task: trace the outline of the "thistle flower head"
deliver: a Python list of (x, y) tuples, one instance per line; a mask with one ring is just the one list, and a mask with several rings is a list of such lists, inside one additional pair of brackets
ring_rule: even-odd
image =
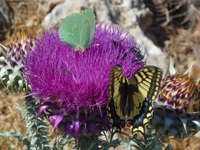
[(177, 73), (171, 62), (169, 69), (169, 71), (163, 79), (162, 84), (158, 98), (155, 103), (154, 115), (152, 121), (155, 128), (163, 134), (181, 138), (188, 136), (200, 130), (200, 124), (199, 126), (200, 117), (199, 113), (200, 109), (199, 88), (200, 71), (200, 67), (194, 62), (189, 69), (184, 73)]
[(162, 84), (160, 92), (158, 99), (158, 103), (162, 103), (162, 105), (164, 105), (173, 109), (178, 110), (185, 112), (188, 112), (195, 111), (194, 105), (195, 104), (199, 102), (199, 98), (198, 100), (199, 94), (199, 86), (200, 72), (199, 74), (196, 72), (200, 71), (200, 67), (197, 64), (193, 63), (189, 69), (184, 73), (177, 73), (175, 69), (171, 63), (170, 66), (169, 72), (165, 77), (162, 82)]
[(3, 56), (0, 57), (0, 77), (3, 83), (9, 90), (14, 92), (17, 93), (30, 90), (30, 88), (27, 83), (25, 79), (23, 78), (22, 71), (24, 68), (24, 63), (26, 59), (26, 56), (28, 52), (33, 50), (34, 48), (34, 38), (30, 38), (23, 36), (23, 38), (22, 38), (15, 43), (12, 44), (8, 47), (1, 45), (2, 46), (4, 50), (3, 52)]
[(48, 117), (53, 126), (69, 133), (74, 136), (78, 137), (80, 135), (97, 135), (104, 129), (109, 128), (109, 125), (106, 113), (105, 106), (109, 99), (108, 85), (110, 69), (117, 64), (122, 67), (124, 75), (129, 78), (137, 71), (144, 66), (144, 62), (141, 60), (137, 61), (133, 58), (137, 57), (137, 52), (131, 50), (131, 46), (137, 46), (132, 38), (130, 38), (128, 34), (124, 35), (123, 31), (117, 28), (111, 26), (98, 24), (96, 27), (93, 41), (89, 47), (84, 51), (74, 51), (73, 49), (62, 43), (58, 35), (58, 31), (48, 30), (41, 36), (38, 39), (34, 51), (28, 53), (25, 65), (25, 76), (32, 88), (32, 95), (42, 102), (40, 107), (39, 114), (45, 110), (49, 111)]

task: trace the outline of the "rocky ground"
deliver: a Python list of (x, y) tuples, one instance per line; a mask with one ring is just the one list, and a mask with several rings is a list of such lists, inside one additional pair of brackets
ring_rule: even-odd
[[(140, 46), (143, 52), (147, 54), (147, 63), (159, 66), (164, 70), (167, 70), (169, 57), (171, 57), (177, 69), (181, 71), (186, 69), (191, 65), (192, 61), (199, 61), (200, 57), (200, 23), (199, 19), (200, 15), (200, 2), (197, 0), (157, 0), (106, 0), (102, 1), (96, 0), (81, 0), (77, 1), (73, 0), (31, 0), (33, 1), (21, 0), (0, 0), (0, 43), (6, 46), (16, 42), (22, 36), (25, 34), (37, 35), (45, 29), (58, 26), (62, 18), (71, 13), (78, 12), (82, 9), (89, 7), (93, 9), (97, 17), (97, 21), (119, 26), (132, 35)], [(16, 104), (23, 105), (23, 95), (14, 95), (5, 91), (5, 89), (1, 86), (0, 97), (0, 132), (9, 131), (14, 131), (18, 130), (25, 134), (25, 124), (20, 113), (15, 106)], [(186, 150), (194, 150), (198, 149), (200, 140), (200, 139), (194, 136), (183, 141), (177, 140), (172, 140), (174, 149), (179, 150), (183, 149)], [(0, 137), (0, 149), (4, 150), (9, 149), (22, 149), (23, 147), (17, 139), (7, 139)]]

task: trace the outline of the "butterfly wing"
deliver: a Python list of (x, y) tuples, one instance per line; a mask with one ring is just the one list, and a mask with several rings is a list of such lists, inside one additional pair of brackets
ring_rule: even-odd
[[(162, 76), (162, 70), (154, 66), (146, 66), (141, 69), (130, 79), (129, 86), (129, 93), (128, 97), (129, 101), (133, 101), (133, 105), (134, 104), (131, 112), (128, 118), (128, 120), (132, 121), (133, 130), (134, 129), (138, 127), (139, 128), (144, 128), (145, 125), (149, 120), (150, 119), (153, 112), (152, 103), (153, 100), (155, 100), (159, 91), (160, 83)], [(137, 129), (140, 130), (142, 129)]]
[(134, 90), (135, 88), (139, 90), (131, 92), (137, 96), (142, 97), (142, 99), (146, 98), (149, 99), (154, 100), (156, 97), (158, 93), (160, 85), (160, 83), (162, 76), (162, 70), (160, 68), (153, 66), (146, 66), (141, 69), (130, 79), (129, 86), (134, 87), (133, 91)]
[(126, 91), (127, 91), (126, 88), (128, 86), (127, 79), (123, 76), (121, 67), (118, 65), (114, 67), (113, 67), (110, 72), (110, 79), (109, 86), (110, 98), (108, 106), (108, 109), (110, 121), (111, 124), (118, 129), (119, 129), (124, 126), (124, 115), (123, 110), (125, 103), (124, 105), (124, 100), (125, 102), (127, 96)]

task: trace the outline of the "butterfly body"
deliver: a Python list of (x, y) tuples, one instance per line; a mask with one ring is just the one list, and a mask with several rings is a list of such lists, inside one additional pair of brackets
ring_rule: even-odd
[(149, 66), (145, 67), (140, 70), (129, 80), (125, 77), (123, 76), (121, 67), (117, 65), (112, 70), (111, 68), (110, 77), (109, 87), (110, 95), (110, 100), (108, 106), (108, 112), (110, 120), (110, 122), (113, 128), (115, 128), (120, 131), (122, 128), (127, 127), (131, 127), (135, 128), (135, 127), (143, 125), (150, 115), (152, 111), (152, 101), (156, 98), (159, 89), (162, 72), (159, 68), (153, 66)]

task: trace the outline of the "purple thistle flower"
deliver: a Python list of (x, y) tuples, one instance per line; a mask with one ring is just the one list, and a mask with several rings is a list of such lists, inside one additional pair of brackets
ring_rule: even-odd
[(106, 111), (106, 106), (109, 100), (109, 93), (108, 88), (109, 80), (109, 76), (111, 68), (118, 64), (122, 67), (124, 76), (130, 79), (130, 77), (146, 64), (142, 60), (136, 61), (134, 59), (137, 55), (137, 51), (131, 51), (131, 47), (137, 45), (128, 34), (124, 35), (123, 31), (117, 28), (111, 26), (98, 24), (96, 27), (93, 41), (89, 47), (83, 52), (75, 51), (63, 43), (61, 41), (58, 35), (58, 31), (49, 30), (39, 37), (36, 43), (34, 51), (28, 53), (25, 65), (25, 76), (32, 89), (32, 95), (41, 101), (40, 109), (38, 114), (41, 114), (44, 110), (49, 111), (48, 119), (55, 128), (57, 127), (62, 130), (69, 133), (74, 136), (77, 137), (81, 135), (98, 135), (101, 131), (109, 128), (109, 123)]

